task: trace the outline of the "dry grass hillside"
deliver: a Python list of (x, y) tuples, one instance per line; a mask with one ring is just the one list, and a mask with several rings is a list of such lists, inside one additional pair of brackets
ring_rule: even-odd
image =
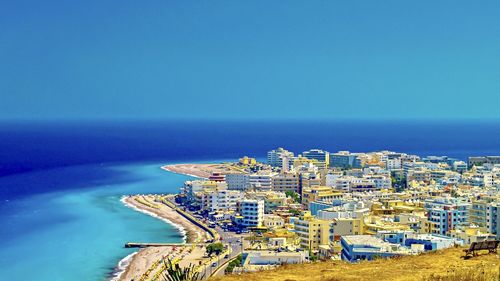
[(249, 281), (297, 281), (301, 280), (314, 281), (325, 281), (384, 280), (410, 280), (429, 281), (433, 280), (448, 281), (485, 281), (500, 281), (500, 254), (492, 254), (482, 253), (477, 257), (464, 260), (462, 248), (453, 248), (445, 250), (414, 256), (378, 260), (353, 264), (340, 261), (331, 261), (297, 265), (287, 265), (273, 270), (237, 275), (231, 275), (220, 278), (214, 278), (209, 280), (230, 281), (240, 280)]

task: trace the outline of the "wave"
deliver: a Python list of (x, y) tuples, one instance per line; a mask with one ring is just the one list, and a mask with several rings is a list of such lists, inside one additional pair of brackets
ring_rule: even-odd
[[(161, 217), (154, 213), (149, 211), (140, 209), (133, 205), (126, 202), (127, 196), (123, 196), (120, 200), (125, 206), (137, 211), (159, 219), (175, 227), (179, 232), (182, 236), (184, 243), (186, 243), (187, 239), (187, 233), (185, 229), (180, 225), (173, 222), (165, 218)], [(134, 252), (124, 258), (120, 260), (118, 264), (113, 272), (109, 281), (118, 281), (123, 273), (126, 271), (132, 260), (132, 258), (139, 252)]]
[(126, 270), (130, 264), (133, 258), (138, 252), (133, 252), (121, 260), (120, 260), (118, 264), (115, 268), (109, 280), (110, 281), (118, 281), (123, 274)]
[(161, 220), (173, 226), (178, 230), (181, 235), (184, 242), (185, 244), (187, 240), (187, 232), (183, 226), (175, 223), (152, 212), (138, 208), (135, 206), (126, 202), (126, 200), (127, 196), (123, 196), (120, 200), (124, 205), (136, 211), (146, 214), (150, 216)]

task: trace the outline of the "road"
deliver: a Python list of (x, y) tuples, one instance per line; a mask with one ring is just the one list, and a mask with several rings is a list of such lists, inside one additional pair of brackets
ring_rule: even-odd
[[(229, 265), (226, 262), (232, 259), (241, 254), (244, 248), (249, 246), (245, 244), (249, 242), (243, 239), (244, 234), (237, 234), (233, 232), (225, 231), (217, 225), (215, 229), (219, 233), (221, 240), (220, 242), (227, 246), (231, 247), (231, 252), (227, 258), (220, 256), (214, 268), (211, 264), (204, 269), (204, 278), (206, 279), (211, 276), (223, 276), (225, 272), (225, 268)], [(216, 271), (217, 273), (213, 275)]]
[[(228, 265), (226, 262), (232, 259), (241, 254), (244, 248), (248, 246), (246, 243), (249, 241), (244, 240), (245, 234), (236, 234), (235, 232), (225, 231), (221, 227), (217, 225), (215, 229), (220, 236), (220, 242), (227, 246), (231, 247), (231, 252), (226, 259), (225, 256), (219, 256), (217, 262), (215, 262), (216, 266), (212, 266), (213, 263), (204, 267), (203, 272), (204, 279), (207, 279), (211, 276), (217, 271), (216, 276), (220, 276), (224, 275), (226, 266)], [(183, 210), (188, 213), (194, 217), (197, 217), (193, 213), (186, 209), (181, 206), (178, 207), (185, 209)], [(178, 206), (171, 198), (170, 200), (171, 202)]]

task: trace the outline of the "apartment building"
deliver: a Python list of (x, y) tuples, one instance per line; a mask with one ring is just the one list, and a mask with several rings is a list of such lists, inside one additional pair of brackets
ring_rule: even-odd
[(246, 199), (251, 199), (255, 200), (264, 201), (264, 209), (265, 213), (270, 213), (278, 208), (287, 204), (287, 199), (286, 194), (282, 192), (278, 192), (271, 190), (256, 190), (254, 191), (248, 191), (244, 194)]
[(341, 244), (342, 248), (341, 255), (342, 260), (350, 262), (354, 262), (362, 260), (372, 260), (375, 258), (384, 258), (396, 256), (409, 255), (413, 253), (410, 250), (398, 244), (390, 243), (371, 235), (354, 235), (350, 236), (341, 236)]
[(402, 168), (402, 154), (398, 153), (390, 153), (385, 156), (385, 165), (386, 169), (390, 171), (394, 170), (398, 170)]
[(364, 234), (364, 221), (362, 216), (357, 218), (336, 218), (331, 220), (330, 227), (330, 241), (339, 241), (341, 236), (352, 235), (360, 235)]
[(330, 221), (317, 219), (307, 214), (294, 222), (294, 230), (300, 240), (300, 246), (304, 249), (309, 249), (312, 251), (318, 251), (320, 245), (328, 245), (330, 237)]
[(334, 200), (338, 200), (343, 198), (343, 193), (333, 189), (332, 187), (324, 186), (312, 186), (314, 187), (303, 188), (302, 193), (302, 204), (309, 207), (309, 203), (317, 201), (324, 202), (331, 202)]
[(477, 226), (489, 233), (493, 234), (498, 238), (500, 238), (500, 225), (498, 222), (498, 218), (500, 217), (499, 208), (500, 204), (497, 197), (485, 197), (485, 198), (474, 200), (472, 201), (472, 205), (469, 211), (469, 221), (471, 225)]
[(273, 167), (283, 168), (283, 159), (285, 159), (285, 165), (288, 161), (288, 167), (290, 167), (293, 159), (294, 157), (294, 153), (280, 147), (274, 150), (269, 151), (267, 154), (267, 164)]
[(468, 166), (470, 167), (475, 166), (473, 165), (480, 166), (486, 164), (500, 164), (500, 156), (480, 156), (478, 157), (469, 157), (468, 160)]
[(302, 156), (308, 159), (315, 160), (316, 160), (319, 164), (320, 162), (322, 167), (327, 168), (329, 164), (329, 158), (330, 154), (328, 151), (324, 151), (320, 149), (312, 149), (310, 150), (302, 152)]
[(216, 211), (225, 211), (236, 210), (237, 206), (237, 203), (243, 199), (243, 194), (241, 191), (233, 190), (210, 190), (205, 192), (202, 192), (201, 197), (201, 209), (211, 211), (211, 212)]
[(227, 185), (225, 182), (221, 182), (204, 180), (195, 180), (193, 181), (186, 181), (181, 189), (181, 192), (186, 195), (188, 201), (191, 202), (199, 201), (199, 197), (195, 195), (205, 189), (222, 190), (227, 189)]
[(426, 201), (424, 206), (427, 212), (429, 224), (430, 224), (430, 233), (444, 235), (448, 235), (450, 231), (454, 229), (458, 225), (466, 225), (469, 221), (469, 211), (471, 207), (471, 203), (462, 202), (450, 199), (439, 198), (437, 199), (431, 199)]
[(271, 214), (264, 214), (263, 221), (263, 226), (269, 229), (282, 228), (284, 227), (285, 222), (283, 218), (277, 215)]
[(272, 188), (274, 191), (281, 192), (293, 191), (299, 194), (301, 193), (300, 176), (296, 173), (292, 172), (288, 172), (286, 173), (281, 173), (277, 175), (272, 178)]
[(218, 172), (211, 172), (213, 173), (209, 176), (208, 180), (211, 181), (221, 182), (225, 182), (225, 174)]
[(331, 167), (348, 168), (358, 168), (362, 167), (362, 163), (360, 158), (356, 154), (352, 154), (348, 151), (340, 151), (336, 153), (331, 153), (329, 158), (330, 158), (329, 166)]
[(321, 181), (321, 176), (319, 173), (315, 172), (302, 172), (299, 174), (300, 180), (300, 186), (302, 191), (304, 188), (308, 188), (321, 185), (322, 179)]
[(408, 170), (407, 175), (407, 182), (409, 183), (413, 181), (417, 182), (421, 183), (420, 182), (424, 183), (429, 184), (431, 179), (430, 175), (430, 171), (426, 170), (427, 169), (424, 169), (420, 170)]
[(332, 206), (332, 204), (329, 204), (329, 207), (325, 208), (319, 205), (317, 207), (316, 204), (321, 204), (321, 202), (314, 202), (310, 203), (310, 206), (315, 206), (317, 216), (318, 218), (322, 219), (329, 220), (337, 218), (358, 218), (362, 217), (370, 212), (370, 209), (366, 207), (365, 202), (356, 201), (352, 201), (348, 202), (339, 200), (339, 204)]
[(349, 192), (357, 192), (376, 191), (381, 190), (381, 188), (377, 186), (373, 180), (364, 178), (353, 178), (350, 183), (349, 186)]
[(251, 189), (255, 189), (257, 190), (262, 189), (266, 189), (270, 190), (272, 188), (273, 178), (276, 174), (271, 172), (266, 171), (262, 171), (254, 174), (249, 174), (248, 177), (248, 187)]
[(241, 217), (241, 225), (245, 227), (260, 227), (263, 225), (264, 215), (264, 201), (259, 200), (243, 199), (240, 204), (239, 209)]
[(499, 220), (500, 216), (500, 201), (495, 201), (497, 202), (492, 202), (487, 205), (486, 220), (487, 229), (489, 233), (496, 235), (496, 239), (500, 239), (500, 224)]
[(227, 184), (229, 190), (238, 190), (242, 191), (246, 190), (250, 186), (249, 181), (249, 175), (245, 173), (231, 173), (226, 175), (225, 180)]
[(469, 211), (469, 220), (470, 224), (480, 227), (485, 228), (487, 228), (487, 208), (491, 200), (484, 199), (480, 199), (478, 200), (473, 200), (471, 204), (471, 207)]

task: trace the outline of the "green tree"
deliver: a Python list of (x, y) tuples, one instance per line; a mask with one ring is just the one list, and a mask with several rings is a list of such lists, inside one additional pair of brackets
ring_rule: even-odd
[(225, 246), (221, 243), (212, 243), (206, 246), (206, 251), (209, 256), (210, 256), (214, 253), (218, 254), (223, 251), (224, 247)]
[(287, 197), (292, 198), (294, 202), (299, 203), (300, 203), (300, 195), (297, 193), (293, 191), (286, 191), (285, 193)]
[(232, 273), (235, 267), (241, 266), (242, 262), (242, 256), (241, 254), (237, 256), (237, 258), (229, 263), (225, 270), (226, 273)]

